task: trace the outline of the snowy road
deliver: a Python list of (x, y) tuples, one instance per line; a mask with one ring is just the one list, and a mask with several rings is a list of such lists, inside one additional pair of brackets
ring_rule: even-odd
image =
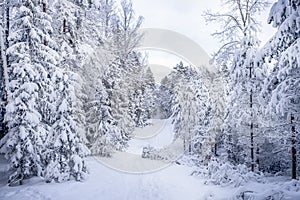
[[(257, 200), (263, 200), (269, 193), (273, 193), (280, 190), (284, 185), (284, 180), (274, 179), (274, 181), (269, 183), (257, 183), (251, 182), (247, 185), (236, 188), (229, 186), (223, 187), (205, 184), (205, 180), (190, 176), (192, 169), (186, 166), (174, 165), (154, 173), (144, 174), (129, 174), (113, 170), (99, 163), (97, 159), (91, 157), (86, 161), (90, 167), (90, 174), (85, 181), (81, 182), (71, 181), (59, 184), (55, 183), (48, 184), (38, 178), (31, 179), (21, 186), (17, 187), (7, 187), (9, 186), (0, 187), (0, 199), (3, 200), (223, 200), (228, 199), (232, 200), (242, 191), (256, 191), (261, 194), (261, 198), (257, 198)], [(300, 200), (300, 192), (292, 191), (286, 191), (290, 198), (281, 198), (281, 199)], [(294, 188), (290, 186), (289, 182), (287, 187)]]
[[(90, 157), (87, 161), (90, 168), (90, 173), (84, 182), (76, 182), (72, 181), (60, 184), (53, 183), (49, 184), (45, 183), (38, 178), (31, 179), (22, 186), (13, 188), (7, 186), (0, 188), (0, 199), (22, 199), (26, 200), (33, 199), (37, 200), (52, 199), (77, 200), (75, 199), (93, 200), (98, 199), (111, 200), (137, 200), (192, 199), (205, 199), (211, 194), (209, 186), (204, 187), (201, 181), (190, 176), (192, 168), (176, 165), (171, 165), (162, 161), (150, 160), (141, 158), (142, 147), (149, 145), (159, 148), (165, 147), (172, 144), (173, 138), (172, 126), (170, 120), (153, 120), (153, 126), (146, 127), (135, 131), (136, 137), (129, 144), (128, 152), (118, 152), (111, 158), (102, 158)], [(154, 168), (156, 173), (144, 173), (147, 171), (153, 171)]]
[[(59, 184), (55, 183), (46, 183), (39, 178), (35, 178), (24, 181), (24, 185), (17, 187), (0, 186), (0, 200), (100, 200), (198, 200), (213, 200), (236, 199), (235, 197), (243, 191), (255, 191), (262, 195), (260, 199), (264, 199), (268, 194), (283, 188), (284, 180), (275, 179), (268, 184), (252, 182), (246, 185), (237, 188), (230, 186), (223, 187), (219, 186), (205, 184), (206, 180), (190, 176), (193, 171), (192, 167), (174, 164), (169, 165), (160, 170), (158, 167), (165, 166), (159, 161), (142, 159), (139, 154), (142, 146), (148, 143), (152, 145), (168, 145), (172, 138), (171, 125), (169, 120), (164, 121), (157, 120), (152, 128), (148, 127), (144, 130), (140, 129), (139, 138), (134, 139), (130, 144), (132, 145), (128, 152), (118, 152), (111, 158), (100, 159), (96, 157), (92, 157), (86, 158), (90, 173), (83, 182), (71, 181)], [(288, 191), (290, 198), (285, 198), (293, 200), (300, 199), (300, 192), (296, 191)], [(153, 165), (157, 167), (154, 173), (145, 173), (147, 168), (153, 169)], [(154, 134), (151, 138), (148, 131), (159, 130), (159, 134)], [(165, 125), (160, 127), (159, 123)], [(288, 185), (287, 187), (293, 188)]]
[(136, 129), (133, 134), (134, 138), (129, 141), (129, 146), (127, 150), (127, 152), (141, 155), (142, 151), (142, 148), (149, 145), (156, 148), (162, 148), (171, 144), (173, 141), (174, 134), (173, 133), (173, 127), (171, 121), (173, 120), (169, 119), (163, 120), (156, 119), (152, 119), (152, 125), (147, 126), (143, 128), (136, 128)]
[(174, 136), (172, 124), (170, 119), (163, 120), (159, 119), (152, 119), (151, 122), (153, 124), (143, 128), (138, 128), (133, 132), (134, 137), (129, 141), (129, 146), (125, 152), (117, 152), (113, 155), (113, 159), (109, 158), (101, 157), (97, 157), (97, 160), (109, 167), (118, 171), (129, 173), (138, 174), (153, 172), (163, 169), (167, 167), (172, 163), (174, 159), (167, 161), (145, 159), (141, 158), (143, 147), (151, 146), (160, 149), (164, 149), (164, 152), (170, 153), (170, 152), (174, 153), (173, 157), (178, 158), (183, 152), (181, 140), (173, 141)]
[[(167, 200), (177, 200), (186, 199), (190, 200), (197, 199), (205, 199), (212, 194), (211, 187), (203, 185), (204, 184), (200, 181), (188, 175), (192, 172), (190, 168), (176, 165), (171, 166), (155, 173), (134, 175), (113, 170), (100, 164), (95, 158), (88, 158), (88, 164), (90, 167), (90, 174), (85, 182), (76, 182), (72, 181), (60, 184), (54, 183), (48, 184), (37, 178), (31, 180), (23, 186), (17, 187), (7, 187), (7, 186), (0, 188), (0, 199), (11, 200), (51, 200), (63, 199), (66, 200), (94, 200), (98, 199), (105, 200)], [(222, 192), (226, 192), (225, 188), (219, 188), (220, 192), (218, 196), (220, 197)]]

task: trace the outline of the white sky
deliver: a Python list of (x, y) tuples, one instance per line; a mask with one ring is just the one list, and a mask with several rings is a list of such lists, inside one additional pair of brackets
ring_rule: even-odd
[[(190, 38), (196, 42), (210, 55), (219, 48), (217, 39), (213, 38), (211, 35), (218, 27), (214, 24), (207, 25), (202, 15), (205, 10), (209, 9), (213, 11), (222, 11), (222, 0), (133, 0), (134, 8), (137, 15), (142, 15), (145, 19), (142, 27), (147, 28), (159, 28), (172, 30), (182, 34)], [(259, 18), (262, 24), (262, 33), (259, 34), (259, 38), (263, 41), (262, 44), (266, 42), (271, 37), (275, 30), (266, 22), (270, 8), (267, 8), (260, 16)], [(148, 60), (150, 64), (168, 64), (173, 66), (179, 61), (170, 54), (169, 58), (164, 54), (160, 54), (160, 52), (150, 52)], [(274, 2), (274, 0), (269, 1)]]
[[(217, 39), (210, 35), (218, 29), (217, 24), (206, 24), (203, 15), (202, 17), (203, 12), (209, 9), (214, 12), (223, 11), (222, 0), (132, 0), (135, 11), (137, 15), (142, 15), (144, 18), (144, 22), (142, 28), (160, 28), (175, 31), (188, 37), (198, 44), (206, 51), (208, 55), (212, 55), (213, 52), (217, 51), (220, 45)], [(148, 51), (148, 62), (158, 83), (160, 78), (168, 74), (171, 70), (166, 70), (166, 67), (173, 68), (180, 60), (180, 58), (164, 52), (154, 51)], [(265, 10), (258, 18), (261, 22), (262, 28), (261, 26), (262, 31), (259, 35), (260, 40), (262, 41), (262, 45), (274, 34), (275, 30), (271, 25), (267, 24), (267, 20), (270, 8), (275, 1), (276, 0), (268, 0), (271, 2), (270, 7)]]

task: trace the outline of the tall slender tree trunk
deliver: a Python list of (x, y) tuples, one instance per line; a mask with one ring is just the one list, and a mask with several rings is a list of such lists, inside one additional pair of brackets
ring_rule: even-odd
[(183, 141), (183, 145), (184, 155), (186, 151), (186, 135), (184, 135)]
[[(250, 125), (250, 142), (251, 158), (251, 170), (253, 173), (254, 169), (254, 142), (253, 127), (253, 120), (251, 119)], [(252, 92), (251, 90), (250, 99), (250, 107), (251, 109), (252, 110)], [(252, 111), (251, 112), (251, 118), (254, 116), (253, 115)]]
[(6, 54), (6, 51), (9, 47), (9, 39), (10, 21), (10, 9), (9, 0), (7, 0), (6, 3), (6, 8), (5, 13), (6, 17), (5, 22), (6, 23), (5, 28), (5, 38), (4, 42), (5, 42), (4, 46), (4, 50), (6, 55), (5, 54), (6, 60), (5, 58), (6, 65), (3, 69), (3, 74), (4, 82), (5, 92), (4, 99), (6, 103), (5, 105), (7, 104), (7, 100), (8, 84), (8, 72), (7, 70), (9, 66), (9, 56), (10, 55)]
[[(46, 3), (44, 1), (42, 4), (43, 12), (46, 13), (47, 9)], [(44, 38), (44, 45), (47, 46), (48, 46), (48, 42), (46, 38)]]
[(258, 167), (258, 170), (261, 168), (259, 167), (260, 165), (259, 157), (260, 151), (259, 147), (257, 147), (256, 152), (256, 163)]
[(292, 146), (291, 152), (292, 156), (292, 179), (296, 179), (297, 176), (296, 175), (297, 162), (296, 159), (296, 150), (295, 146), (296, 142), (296, 133), (294, 121), (294, 116), (292, 113), (290, 118), (291, 126), (292, 136), (291, 140)]
[[(250, 128), (250, 146), (251, 162), (251, 171), (254, 172), (254, 166), (255, 168), (254, 163), (255, 163), (254, 160), (254, 141), (253, 124), (253, 91), (251, 88), (250, 93), (250, 110), (251, 114), (250, 117), (251, 115)], [(250, 73), (249, 76), (251, 82), (252, 79), (252, 66), (250, 66), (249, 71), (250, 69)]]
[[(10, 21), (10, 9), (9, 0), (6, 1), (5, 16), (6, 16), (5, 23), (5, 48), (6, 50), (9, 46), (9, 41), (8, 36), (9, 38)], [(8, 57), (9, 58), (7, 54), (6, 57), (7, 65), (9, 61)]]
[(190, 136), (189, 136), (188, 149), (189, 153), (193, 152), (192, 151), (192, 141)]
[(4, 73), (3, 75), (4, 70), (3, 70), (5, 63), (5, 52), (3, 48), (4, 48), (3, 37), (3, 30), (2, 28), (3, 24), (1, 24), (0, 27), (0, 40), (1, 44), (0, 44), (1, 49), (0, 54), (1, 58), (0, 59), (1, 60), (0, 67), (0, 96), (0, 117), (1, 117), (0, 120), (1, 120), (0, 125), (1, 125), (0, 130), (0, 140), (3, 136), (4, 137), (5, 132), (4, 125), (4, 117), (5, 109), (4, 102), (4, 98), (3, 98), (5, 94), (4, 87), (5, 89), (4, 82), (4, 78), (3, 80)]

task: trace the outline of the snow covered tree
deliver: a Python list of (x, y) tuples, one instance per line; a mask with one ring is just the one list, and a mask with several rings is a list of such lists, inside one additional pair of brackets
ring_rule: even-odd
[[(52, 6), (54, 12), (50, 14), (56, 19), (53, 25), (53, 34), (57, 44), (60, 44), (58, 50), (61, 56), (60, 64), (60, 68), (64, 69), (68, 74), (70, 80), (70, 84), (74, 87), (74, 94), (75, 96), (72, 109), (73, 109), (73, 115), (81, 140), (86, 144), (87, 142), (85, 129), (86, 127), (86, 118), (85, 114), (84, 105), (86, 101), (86, 95), (83, 91), (83, 81), (84, 83), (83, 74), (87, 71), (84, 71), (83, 66), (83, 61), (86, 56), (86, 51), (82, 51), (80, 48), (80, 44), (85, 42), (89, 44), (92, 43), (92, 40), (86, 41), (88, 39), (80, 37), (80, 35), (86, 35), (80, 32), (82, 28), (79, 30), (78, 20), (82, 20), (82, 18), (78, 19), (78, 18), (83, 16), (75, 16), (82, 8), (75, 5), (75, 2), (68, 1), (64, 0), (60, 0), (54, 2)], [(88, 22), (84, 27), (91, 26)]]
[(143, 79), (144, 81), (145, 94), (146, 110), (146, 115), (149, 120), (152, 116), (153, 117), (154, 112), (155, 96), (156, 85), (155, 83), (154, 76), (149, 66), (144, 73)]
[(110, 108), (109, 110), (111, 115), (115, 122), (113, 124), (119, 129), (120, 133), (119, 137), (114, 137), (115, 149), (120, 150), (125, 149), (128, 140), (135, 127), (135, 123), (130, 114), (130, 96), (134, 93), (137, 83), (141, 83), (139, 79), (144, 66), (143, 65), (140, 58), (140, 54), (135, 51), (135, 49), (140, 41), (141, 37), (138, 31), (141, 24), (141, 18), (135, 21), (134, 13), (131, 2), (123, 1), (121, 4), (119, 15), (115, 15), (111, 20), (112, 34), (108, 39), (108, 46), (104, 45), (106, 51), (110, 52), (112, 57), (102, 77), (101, 77), (109, 99), (107, 104)]
[(16, 14), (11, 26), (10, 45), (7, 51), (9, 58), (10, 65), (9, 70), (9, 90), (8, 103), (6, 109), (5, 121), (7, 122), (8, 132), (4, 139), (5, 140), (6, 156), (9, 160), (15, 172), (10, 178), (11, 184), (20, 184), (24, 178), (30, 177), (34, 175), (42, 175), (43, 165), (43, 161), (42, 152), (44, 148), (44, 141), (46, 134), (46, 125), (42, 123), (45, 118), (41, 112), (40, 101), (46, 96), (41, 96), (43, 90), (46, 83), (41, 81), (47, 81), (47, 67), (51, 67), (52, 58), (48, 53), (52, 50), (43, 43), (49, 39), (45, 33), (48, 27), (44, 27), (45, 32), (41, 30), (38, 23), (44, 23), (39, 5), (36, 1), (29, 1), (25, 0), (14, 5), (16, 10)]
[(193, 89), (195, 98), (195, 102), (197, 107), (197, 130), (195, 135), (193, 139), (194, 151), (208, 160), (212, 155), (215, 148), (216, 142), (218, 136), (216, 132), (211, 129), (213, 129), (212, 118), (213, 118), (212, 111), (212, 99), (211, 92), (209, 89), (209, 82), (206, 81), (204, 77), (208, 74), (201, 72), (201, 74), (198, 74), (194, 79)]
[[(214, 56), (218, 64), (227, 68), (230, 73), (230, 89), (228, 107), (227, 122), (225, 134), (229, 134), (227, 138), (228, 143), (234, 144), (231, 141), (233, 134), (241, 139), (238, 139), (238, 144), (241, 148), (247, 143), (250, 148), (250, 153), (245, 153), (243, 149), (236, 148), (240, 151), (233, 154), (239, 153), (242, 154), (238, 160), (249, 163), (253, 172), (255, 165), (254, 145), (255, 147), (254, 134), (254, 121), (257, 117), (259, 111), (254, 107), (257, 106), (257, 97), (259, 93), (259, 89), (257, 89), (257, 83), (258, 85), (256, 74), (258, 70), (255, 61), (256, 52), (258, 47), (258, 40), (256, 39), (257, 25), (258, 23), (255, 16), (269, 4), (265, 1), (261, 0), (256, 1), (246, 0), (238, 1), (228, 0), (224, 2), (230, 7), (230, 11), (223, 13), (213, 13), (207, 12), (206, 15), (207, 21), (214, 21), (219, 22), (222, 30), (212, 34), (220, 39), (223, 45)], [(243, 136), (247, 129), (249, 130), (249, 134)], [(227, 149), (228, 153), (233, 149)], [(231, 158), (233, 155), (229, 155)]]
[[(86, 80), (83, 88), (87, 88), (86, 93), (88, 97), (85, 107), (86, 113), (87, 126), (86, 131), (87, 138), (89, 142), (89, 146), (93, 155), (108, 156), (112, 156), (112, 153), (117, 150), (116, 146), (120, 147), (122, 145), (117, 141), (122, 141), (121, 132), (120, 128), (117, 125), (117, 121), (112, 115), (111, 97), (110, 96), (116, 81), (116, 82), (120, 80), (114, 75), (119, 75), (109, 64), (111, 61), (112, 57), (109, 56), (108, 52), (104, 50), (105, 51), (100, 51), (90, 58), (89, 62), (84, 67), (84, 80)], [(112, 76), (110, 75), (115, 74)]]
[(23, 0), (21, 1), (4, 1), (1, 5), (1, 15), (3, 24), (1, 24), (1, 70), (7, 67), (9, 75), (5, 76), (5, 70), (1, 71), (1, 81), (8, 81), (1, 84), (1, 93), (5, 85), (8, 103), (1, 101), (1, 107), (7, 109), (4, 120), (7, 124), (8, 132), (1, 141), (1, 152), (5, 152), (16, 172), (10, 179), (12, 184), (19, 183), (25, 178), (36, 175), (45, 177), (47, 181), (61, 181), (68, 180), (73, 177), (77, 180), (81, 180), (85, 172), (85, 164), (83, 158), (88, 152), (84, 144), (89, 143), (93, 154), (109, 155), (115, 150), (123, 150), (135, 126), (129, 105), (130, 97), (137, 89), (144, 89), (143, 96), (148, 101), (142, 101), (144, 108), (142, 120), (148, 119), (151, 115), (152, 98), (153, 77), (145, 68), (140, 54), (135, 51), (141, 37), (138, 31), (141, 24), (141, 16), (136, 21), (131, 1), (122, 1), (121, 8), (118, 12), (114, 0), (48, 0)]
[(45, 172), (45, 176), (46, 180), (50, 182), (53, 180), (60, 182), (68, 180), (73, 177), (78, 181), (83, 179), (86, 172), (86, 167), (84, 162), (83, 157), (89, 153), (84, 144), (83, 144), (78, 132), (77, 122), (74, 119), (74, 113), (73, 104), (75, 96), (74, 93), (74, 88), (71, 83), (71, 81), (67, 73), (64, 73), (60, 70), (56, 70), (54, 75), (53, 80), (57, 87), (55, 91), (59, 94), (59, 98), (55, 101), (57, 102), (55, 121), (52, 126), (52, 129), (48, 135), (46, 142), (47, 146), (47, 167)]
[(300, 2), (296, 0), (278, 0), (272, 7), (269, 17), (268, 22), (273, 24), (273, 26), (278, 28), (278, 30), (268, 43), (265, 45), (263, 53), (267, 57), (276, 60), (276, 64), (266, 85), (265, 92), (267, 98), (270, 93), (269, 99), (270, 101), (270, 111), (275, 111), (275, 113), (285, 117), (290, 126), (289, 136), (290, 142), (291, 164), (291, 175), (292, 179), (296, 179), (297, 175), (297, 146), (299, 146), (299, 137), (297, 133), (299, 129), (299, 124), (297, 123), (300, 117), (299, 113), (300, 103), (300, 89), (299, 85), (300, 81), (300, 53), (299, 49), (300, 45), (299, 32), (300, 28), (299, 19)]
[(171, 98), (172, 92), (170, 84), (171, 84), (168, 76), (167, 76), (162, 79), (160, 84), (159, 89), (156, 95), (157, 97), (156, 103), (157, 105), (158, 103), (161, 114), (164, 118), (169, 118), (171, 115), (172, 114), (171, 109)]
[[(4, 139), (6, 155), (16, 172), (10, 179), (11, 184), (21, 183), (23, 178), (27, 178), (34, 175), (45, 176), (50, 179), (59, 179), (57, 174), (49, 176), (49, 168), (56, 166), (59, 172), (65, 176), (73, 175), (80, 181), (84, 164), (82, 160), (84, 145), (81, 144), (81, 140), (78, 136), (78, 128), (73, 119), (73, 104), (75, 93), (70, 83), (71, 79), (71, 72), (68, 77), (58, 66), (60, 59), (55, 41), (52, 38), (52, 20), (47, 11), (48, 5), (48, 1), (29, 1), (25, 0), (21, 2), (17, 2), (11, 7), (15, 14), (11, 27), (10, 46), (7, 50), (7, 55), (9, 55), (9, 92), (7, 110), (5, 117), (8, 128), (8, 133)], [(59, 168), (55, 162), (59, 162)]]
[(132, 93), (130, 96), (130, 105), (129, 103), (130, 110), (130, 114), (133, 119), (138, 127), (142, 127), (146, 125), (147, 125), (147, 120), (150, 119), (154, 111), (154, 98), (155, 84), (153, 75), (150, 69), (148, 67), (146, 71), (142, 70), (141, 69), (141, 74), (139, 74), (135, 85), (134, 85), (132, 89)]
[[(8, 74), (7, 70), (8, 64), (8, 56), (6, 53), (9, 43), (8, 41), (10, 24), (10, 6), (9, 1), (5, 0), (7, 1), (2, 1), (0, 5), (0, 18), (1, 22), (0, 27), (0, 81), (1, 79), (0, 86), (0, 139), (4, 136), (7, 131), (7, 129), (6, 124), (4, 120), (4, 116), (6, 111), (5, 108), (7, 104), (8, 82)], [(12, 6), (12, 1), (11, 4)]]
[(258, 156), (259, 160), (258, 166), (261, 171), (271, 173), (276, 173), (280, 172), (285, 174), (290, 171), (291, 162), (290, 155), (290, 149), (291, 144), (290, 139), (290, 124), (285, 117), (277, 114), (273, 110), (269, 110), (268, 107), (269, 101), (269, 97), (264, 99), (268, 102), (260, 101), (265, 107), (262, 117), (263, 126), (260, 127), (262, 135), (260, 137), (260, 141), (259, 152)]
[(178, 137), (181, 137), (183, 140), (183, 145), (185, 154), (186, 153), (191, 153), (192, 151), (192, 140), (195, 135), (197, 124), (197, 107), (195, 97), (193, 94), (192, 88), (189, 86), (187, 86), (182, 85), (174, 88), (179, 91), (177, 92), (179, 93), (175, 98), (176, 103), (174, 105), (174, 112), (173, 116), (176, 120), (175, 122), (176, 124)]
[(135, 123), (137, 127), (143, 127), (147, 125), (147, 119), (148, 119), (146, 102), (145, 93), (144, 87), (139, 89), (136, 89), (132, 95), (131, 94), (130, 102), (129, 106), (131, 111), (130, 112), (131, 116)]
[(208, 74), (206, 74), (208, 78), (207, 83), (209, 83), (208, 90), (210, 98), (210, 105), (211, 109), (210, 111), (211, 119), (209, 124), (210, 124), (208, 129), (209, 135), (212, 135), (212, 142), (214, 146), (213, 151), (216, 157), (217, 156), (224, 154), (224, 142), (222, 138), (222, 126), (224, 123), (225, 114), (226, 90), (227, 90), (226, 85), (224, 82), (222, 73), (219, 71), (212, 77)]
[(112, 153), (119, 147), (117, 146), (121, 146), (119, 142), (117, 141), (122, 141), (120, 129), (117, 126), (117, 124), (114, 118), (112, 117), (111, 112), (111, 108), (109, 105), (109, 101), (108, 96), (105, 92), (105, 89), (102, 94), (99, 98), (100, 98), (100, 105), (98, 105), (98, 110), (95, 123), (96, 124), (95, 129), (96, 130), (89, 130), (89, 134), (90, 136), (89, 140), (92, 141), (91, 146), (91, 152), (94, 154), (104, 156), (112, 156)]
[(208, 90), (201, 78), (200, 72), (198, 72), (191, 67), (183, 66), (182, 62), (174, 68), (175, 70), (172, 74), (174, 82), (174, 87), (171, 89), (173, 90), (171, 98), (172, 114), (174, 129), (177, 138), (179, 137), (183, 139), (183, 144), (185, 153), (189, 153), (198, 154), (205, 157), (211, 154), (211, 149), (212, 144), (211, 139), (208, 132), (210, 117), (209, 111), (210, 111), (209, 95)]
[(100, 3), (101, 9), (102, 7), (101, 18), (101, 23), (103, 28), (102, 29), (104, 33), (101, 35), (104, 35), (106, 39), (112, 37), (112, 24), (116, 17), (115, 2), (114, 0), (101, 0)]
[[(172, 94), (170, 102), (171, 104), (171, 109), (172, 115), (171, 113), (172, 120), (173, 118), (172, 122), (174, 125), (175, 138), (181, 137), (183, 140), (184, 150), (186, 153), (187, 149), (187, 144), (186, 146), (187, 140), (187, 131), (185, 130), (182, 131), (183, 125), (181, 125), (182, 123), (183, 109), (188, 109), (182, 107), (182, 104), (184, 100), (183, 97), (183, 93), (185, 92), (184, 88), (186, 84), (188, 77), (185, 76), (184, 72), (186, 72), (188, 67), (184, 66), (182, 62), (178, 63), (170, 75), (171, 77), (172, 84), (173, 84), (170, 89), (172, 90)], [(183, 128), (187, 128), (189, 127), (185, 127)]]
[[(244, 162), (250, 163), (251, 169), (254, 172), (255, 162), (255, 147), (254, 122), (257, 122), (258, 109), (258, 102), (257, 97), (260, 91), (257, 91), (256, 84), (257, 86), (257, 81), (255, 78), (255, 58), (257, 50), (259, 44), (251, 32), (246, 32), (245, 37), (242, 42), (240, 50), (236, 56), (236, 60), (233, 67), (231, 71), (231, 86), (230, 99), (231, 109), (229, 115), (230, 125), (234, 127), (238, 132), (238, 145), (243, 146), (250, 146), (250, 152), (245, 148), (241, 153), (240, 158), (245, 158)], [(249, 126), (250, 128), (250, 134), (248, 134)]]
[(107, 104), (110, 108), (110, 114), (113, 118), (115, 122), (113, 124), (118, 127), (121, 133), (119, 137), (115, 138), (117, 140), (113, 142), (118, 144), (117, 150), (123, 150), (126, 145), (127, 141), (129, 140), (129, 136), (133, 130), (134, 126), (134, 123), (132, 119), (129, 114), (129, 99), (127, 86), (128, 83), (123, 82), (124, 80), (124, 73), (122, 69), (120, 64), (120, 60), (116, 59), (109, 67), (105, 73), (102, 80), (106, 91), (108, 95), (108, 102)]
[(239, 48), (244, 35), (245, 28), (249, 27), (249, 23), (250, 24), (258, 25), (258, 22), (255, 16), (266, 8), (270, 4), (264, 0), (255, 0), (257, 1), (249, 0), (238, 0), (240, 1), (232, 0), (226, 0), (222, 2), (224, 7), (228, 8), (228, 11), (224, 12), (217, 12), (215, 13), (207, 10), (204, 14), (207, 22), (214, 22), (220, 25), (220, 29), (212, 34), (215, 37), (220, 40), (221, 48), (213, 55), (213, 59), (217, 62), (218, 65), (228, 68), (233, 62), (236, 52)]

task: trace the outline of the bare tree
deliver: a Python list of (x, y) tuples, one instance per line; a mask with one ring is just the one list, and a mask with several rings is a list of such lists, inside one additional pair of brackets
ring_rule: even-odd
[(139, 44), (141, 40), (142, 36), (138, 31), (141, 26), (143, 19), (143, 17), (139, 16), (136, 20), (135, 15), (133, 8), (132, 2), (128, 0), (123, 0), (121, 3), (121, 7), (119, 21), (118, 26), (119, 24), (119, 35), (120, 39), (119, 42), (121, 46), (123, 56), (125, 56), (125, 57), (136, 48)]
[(108, 37), (109, 33), (110, 31), (111, 33), (111, 26), (112, 20), (115, 16), (116, 15), (115, 10), (115, 2), (112, 0), (103, 0), (101, 1), (103, 12), (103, 22), (104, 29), (103, 27), (105, 37)]

